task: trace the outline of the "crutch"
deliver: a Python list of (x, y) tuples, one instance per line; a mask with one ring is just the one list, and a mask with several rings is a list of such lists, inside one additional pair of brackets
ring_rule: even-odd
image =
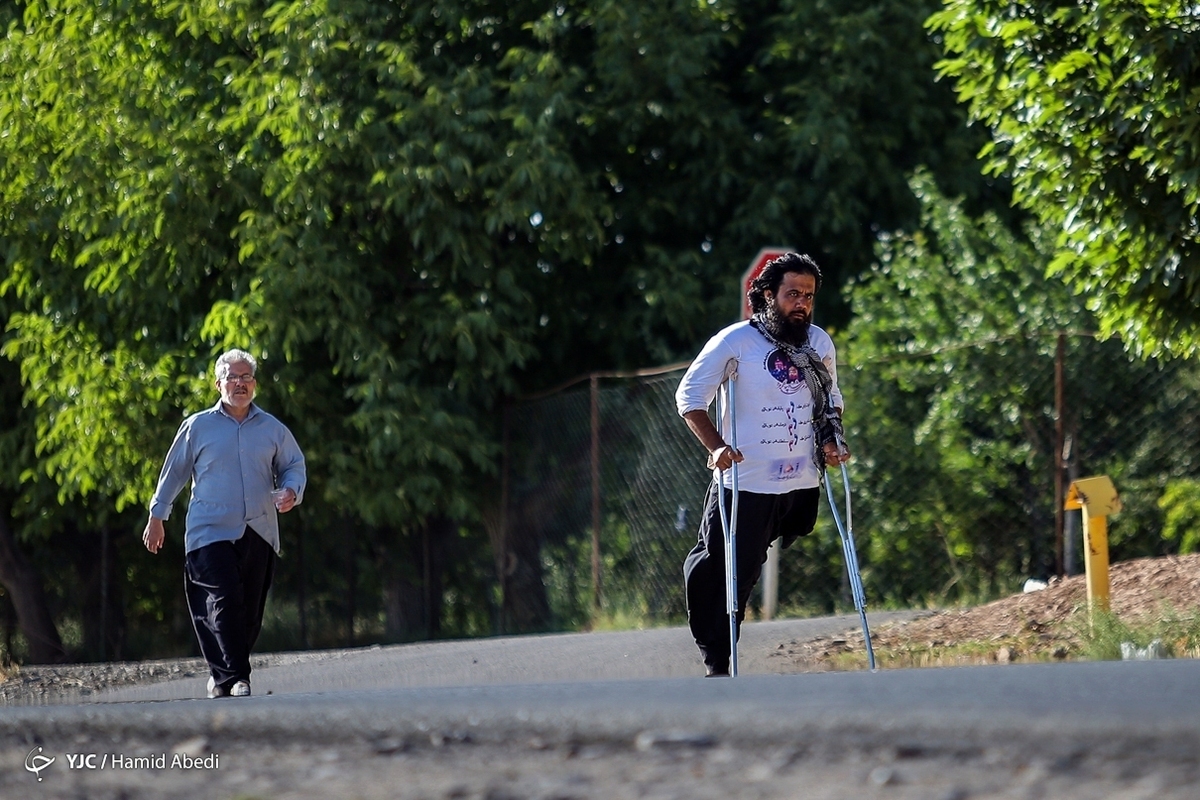
[[(718, 503), (724, 541), (726, 579), (725, 588), (727, 613), (729, 617), (730, 655), (730, 675), (735, 678), (738, 673), (737, 644), (737, 613), (738, 609), (736, 555), (736, 533), (738, 506), (738, 466), (735, 460), (731, 465), (732, 500), (728, 515), (726, 511), (721, 471), (714, 463), (714, 479), (716, 484)], [(722, 422), (722, 400), (727, 402), (730, 437), (730, 446), (735, 452), (737, 448), (735, 401), (735, 382), (737, 378), (736, 363), (723, 386), (723, 398), (718, 396), (716, 407), (716, 428), (723, 433)]]
[(869, 666), (872, 671), (876, 671), (876, 665), (865, 608), (865, 599), (853, 536), (850, 483), (846, 466), (843, 462), (841, 468), (845, 497), (845, 525), (839, 513), (827, 472), (822, 479), (825, 486), (830, 508), (840, 537), (852, 595), (855, 606), (859, 614), (864, 637)]

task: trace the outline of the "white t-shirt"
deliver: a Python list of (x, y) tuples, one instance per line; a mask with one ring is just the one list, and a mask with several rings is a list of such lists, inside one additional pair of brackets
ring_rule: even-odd
[[(725, 328), (712, 337), (692, 363), (677, 388), (676, 401), (679, 414), (708, 409), (723, 382), (736, 365), (738, 376), (734, 386), (737, 445), (745, 460), (738, 465), (739, 490), (765, 494), (781, 494), (802, 488), (818, 487), (819, 475), (813, 459), (812, 396), (806, 382), (782, 350), (776, 348), (745, 320)], [(809, 325), (809, 343), (818, 354), (832, 378), (831, 396), (834, 407), (845, 408), (837, 380), (834, 342), (821, 328)], [(722, 394), (722, 435), (726, 443), (733, 444), (729, 416)], [(732, 488), (732, 472), (728, 469), (722, 474), (725, 487)]]

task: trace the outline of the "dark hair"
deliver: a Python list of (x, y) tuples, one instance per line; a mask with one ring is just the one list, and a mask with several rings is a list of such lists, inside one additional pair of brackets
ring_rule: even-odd
[(747, 292), (747, 296), (752, 313), (759, 313), (767, 307), (765, 292), (777, 293), (785, 274), (790, 273), (808, 274), (814, 277), (818, 292), (822, 284), (822, 277), (820, 269), (814, 260), (809, 255), (790, 252), (768, 262), (758, 276), (753, 279)]

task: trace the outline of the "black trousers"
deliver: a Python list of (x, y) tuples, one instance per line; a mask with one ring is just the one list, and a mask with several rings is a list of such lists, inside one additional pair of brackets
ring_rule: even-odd
[[(731, 655), (728, 614), (726, 609), (724, 541), (717, 498), (717, 485), (712, 482), (707, 493), (696, 545), (685, 559), (684, 574), (689, 626), (706, 665), (724, 670), (728, 668)], [(737, 614), (737, 636), (745, 614), (746, 604), (753, 588), (757, 582), (771, 542), (782, 536), (784, 547), (813, 530), (817, 518), (819, 488), (811, 488), (777, 495), (740, 492), (736, 532), (736, 552), (738, 597)], [(726, 514), (731, 513), (732, 491), (722, 490), (725, 496)]]
[(200, 648), (216, 684), (227, 689), (240, 680), (249, 680), (251, 670), (249, 656), (261, 630), (267, 596), (272, 581), (276, 558), (275, 550), (260, 536), (247, 526), (240, 539), (213, 543), (188, 553), (185, 559), (185, 589), (187, 601)]

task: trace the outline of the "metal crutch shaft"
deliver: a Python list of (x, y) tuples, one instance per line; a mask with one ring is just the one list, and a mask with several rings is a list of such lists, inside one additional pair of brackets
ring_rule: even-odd
[[(739, 603), (738, 594), (736, 537), (739, 494), (737, 461), (732, 461), (731, 468), (732, 497), (730, 516), (729, 534), (727, 538), (727, 608), (729, 616), (730, 636), (730, 673), (733, 678), (738, 675), (737, 618)], [(732, 449), (737, 452), (737, 440), (735, 404), (735, 384), (737, 375), (736, 370), (728, 379), (729, 417)]]
[[(736, 677), (738, 673), (737, 642), (737, 613), (738, 609), (736, 555), (736, 535), (738, 504), (738, 468), (735, 460), (731, 465), (731, 481), (732, 497), (728, 515), (726, 511), (724, 497), (724, 485), (719, 467), (714, 466), (714, 475), (724, 543), (726, 609), (729, 621), (730, 649), (730, 675)], [(716, 420), (718, 431), (723, 431), (722, 398), (727, 402), (730, 437), (730, 447), (736, 452), (737, 446), (734, 382), (737, 376), (736, 369), (728, 377), (723, 398), (718, 397), (716, 409)]]
[(844, 525), (838, 509), (827, 473), (823, 478), (830, 507), (841, 541), (852, 597), (860, 618), (869, 665), (872, 671), (876, 670), (876, 665), (865, 608), (865, 598), (853, 535), (850, 484), (846, 467), (843, 463), (841, 467), (845, 496), (846, 516)]

